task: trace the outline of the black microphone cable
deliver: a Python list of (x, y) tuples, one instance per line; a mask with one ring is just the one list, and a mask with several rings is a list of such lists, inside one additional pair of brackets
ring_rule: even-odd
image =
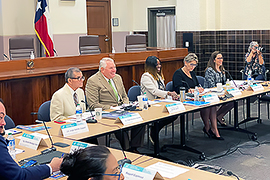
[(231, 171), (227, 171), (227, 174), (230, 176), (234, 176), (239, 180), (240, 180), (238, 176)]

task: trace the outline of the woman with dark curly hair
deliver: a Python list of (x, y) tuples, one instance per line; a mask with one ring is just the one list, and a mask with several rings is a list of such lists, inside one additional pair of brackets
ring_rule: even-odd
[(70, 154), (67, 154), (64, 158), (60, 168), (61, 172), (68, 176), (68, 180), (78, 180), (76, 179), (85, 180), (107, 180), (114, 179), (123, 180), (124, 176), (121, 173), (121, 168), (118, 164), (116, 159), (111, 153), (107, 147), (101, 146), (92, 146), (84, 149), (78, 150)]

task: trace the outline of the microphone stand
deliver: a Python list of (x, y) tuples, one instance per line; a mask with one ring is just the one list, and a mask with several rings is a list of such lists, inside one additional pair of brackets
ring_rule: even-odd
[[(189, 91), (190, 88), (191, 89), (189, 85), (186, 81), (181, 80), (182, 82), (182, 83), (186, 84), (186, 85)], [(194, 97), (194, 94), (190, 93), (187, 93), (186, 96), (193, 97)]]
[(140, 87), (140, 91), (143, 96), (143, 93), (141, 89), (141, 86), (134, 80), (131, 81), (133, 82), (138, 86)]
[(42, 121), (44, 125), (46, 131), (48, 135), (51, 142), (52, 147), (45, 150), (41, 152), (43, 154), (48, 153), (52, 151), (56, 151), (56, 148), (53, 146), (63, 147), (61, 148), (66, 147), (70, 146), (69, 145), (65, 143), (59, 143), (61, 142), (53, 143), (53, 142), (50, 134), (46, 125), (44, 121)]
[(238, 88), (234, 80), (229, 72), (230, 71), (225, 70), (225, 71), (229, 76), (234, 84), (236, 88)]
[(46, 125), (44, 121), (43, 122), (44, 126), (47, 133), (51, 142), (51, 146), (52, 144), (51, 148), (46, 149), (40, 152), (43, 154), (49, 153), (53, 151), (56, 151), (56, 148), (52, 145), (54, 145), (51, 137), (49, 133)]
[[(145, 95), (144, 94), (141, 89), (141, 86), (134, 80), (131, 81), (134, 82), (138, 87), (139, 85), (140, 89), (141, 95)], [(151, 107), (151, 106), (147, 100), (147, 106), (150, 107)]]

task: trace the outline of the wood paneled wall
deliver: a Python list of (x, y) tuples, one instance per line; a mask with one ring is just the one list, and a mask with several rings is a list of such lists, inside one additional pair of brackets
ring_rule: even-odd
[(88, 78), (98, 71), (99, 61), (104, 57), (110, 57), (114, 59), (117, 67), (117, 73), (122, 76), (126, 91), (133, 85), (132, 78), (140, 84), (140, 78), (144, 71), (144, 63), (146, 58), (151, 55), (157, 56), (161, 61), (166, 83), (172, 80), (173, 73), (179, 68), (183, 66), (182, 60), (188, 53), (187, 49), (177, 48), (178, 49), (164, 50), (157, 50), (141, 52), (121, 53), (110, 54), (104, 53), (96, 55), (88, 55), (68, 57), (40, 58), (34, 59), (34, 70), (26, 70), (26, 60), (19, 60), (3, 62), (0, 62), (1, 71), (0, 74), (0, 96), (4, 101), (7, 113), (14, 121), (16, 125), (21, 124), (33, 124), (37, 118), (36, 114), (31, 116), (31, 112), (37, 112), (40, 105), (44, 102), (51, 99), (53, 93), (65, 84), (64, 74), (69, 67), (77, 67), (81, 69), (86, 79), (84, 82), (84, 88)]

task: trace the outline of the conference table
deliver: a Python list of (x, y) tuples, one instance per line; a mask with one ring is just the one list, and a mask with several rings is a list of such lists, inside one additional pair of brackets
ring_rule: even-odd
[[(216, 180), (237, 179), (233, 177), (231, 177), (223, 176), (208, 172), (196, 169), (178, 164), (143, 155), (133, 153), (129, 152), (125, 152), (126, 156), (131, 160), (133, 165), (139, 166), (144, 168), (159, 162), (169, 165), (170, 165), (182, 168), (189, 170), (188, 171), (173, 178), (169, 178), (174, 180), (179, 179), (189, 179), (193, 180), (197, 179), (204, 180)], [(16, 137), (23, 135), (21, 134), (16, 134), (18, 135), (13, 135), (15, 136), (16, 148), (23, 150), (24, 150), (24, 152), (16, 155), (16, 161), (18, 162), (23, 159), (30, 158), (41, 153), (41, 151), (49, 147), (41, 146), (37, 149), (39, 150), (35, 150), (22, 146), (18, 145), (20, 140)], [(70, 145), (75, 141), (70, 139), (62, 137), (54, 136), (52, 136), (53, 141), (56, 142), (60, 142), (65, 143)], [(111, 152), (116, 158), (118, 160), (123, 159), (123, 152), (120, 150), (109, 148)], [(63, 148), (57, 147), (57, 151), (62, 151), (60, 152), (68, 153), (70, 152), (70, 148), (71, 146)], [(48, 137), (45, 141), (48, 145), (50, 148), (50, 141)], [(62, 180), (63, 179), (67, 179), (67, 177), (64, 177), (60, 179)], [(27, 131), (23, 131), (23, 133), (27, 133)], [(164, 179), (170, 179), (165, 177)]]
[[(263, 88), (264, 90), (253, 92), (252, 90), (248, 90), (242, 91), (242, 95), (237, 96), (227, 99), (224, 101), (222, 100), (202, 106), (191, 106), (185, 105), (185, 110), (175, 113), (169, 114), (165, 107), (166, 104), (169, 104), (173, 102), (160, 102), (148, 108), (149, 110), (137, 111), (144, 121), (142, 121), (127, 125), (123, 125), (123, 124), (112, 119), (106, 119), (104, 118), (98, 121), (98, 123), (89, 123), (88, 125), (89, 131), (87, 132), (69, 136), (66, 137), (67, 139), (83, 141), (87, 142), (88, 140), (120, 131), (124, 131), (129, 130), (135, 127), (144, 126), (151, 123), (157, 123), (171, 116), (180, 115), (180, 144), (175, 144), (170, 147), (178, 148), (190, 151), (199, 154), (200, 160), (205, 158), (204, 152), (199, 151), (187, 146), (186, 147), (185, 126), (185, 116), (186, 114), (202, 110), (202, 109), (214, 106), (218, 106), (226, 103), (233, 102), (234, 104), (234, 123), (233, 127), (227, 127), (227, 129), (242, 132), (249, 133), (253, 135), (253, 141), (257, 138), (255, 133), (246, 130), (239, 127), (242, 122), (238, 122), (238, 101), (242, 100), (247, 99), (247, 119), (250, 120), (250, 97), (256, 96), (270, 92), (270, 88), (268, 86)], [(46, 125), (52, 128), (49, 131), (52, 136), (57, 136), (62, 137), (59, 134), (61, 124), (58, 124), (54, 122), (48, 122)], [(159, 157), (160, 150), (159, 145), (158, 136), (157, 134), (155, 138), (154, 149), (154, 157)], [(41, 133), (46, 134), (45, 130), (41, 131)]]
[[(169, 114), (165, 108), (166, 103), (167, 104), (171, 102), (159, 102), (157, 106), (153, 105), (146, 110), (138, 111), (144, 121), (131, 124), (125, 126), (121, 123), (114, 120), (104, 118), (97, 123), (93, 124), (92, 123), (88, 124), (89, 131), (87, 132), (74, 135), (66, 137), (62, 137), (59, 133), (60, 127), (63, 124), (58, 124), (54, 122), (47, 123), (47, 126), (52, 128), (49, 131), (52, 136), (53, 142), (62, 142), (71, 145), (73, 141), (86, 141), (90, 138), (94, 138), (112, 133), (123, 130), (128, 130), (134, 127), (139, 126), (143, 126), (149, 123), (155, 123), (167, 117), (176, 115), (180, 115), (181, 129), (180, 136), (181, 134), (181, 142), (180, 146), (185, 148), (185, 121), (184, 116), (188, 113), (198, 111), (202, 109), (223, 104), (223, 103), (234, 102), (235, 106), (235, 110), (234, 117), (235, 115), (233, 130), (240, 130), (238, 119), (238, 114), (237, 110), (238, 106), (238, 101), (245, 99), (247, 99), (248, 104), (250, 97), (256, 96), (270, 92), (270, 87), (268, 86), (263, 90), (254, 92), (250, 90), (243, 91), (242, 95), (231, 98), (224, 101), (215, 102), (208, 105), (196, 107), (194, 106), (185, 106), (185, 110), (175, 113)], [(143, 167), (146, 167), (157, 162), (162, 162), (182, 167), (189, 169), (189, 171), (185, 173), (180, 175), (174, 179), (218, 179), (224, 179), (229, 178), (198, 170), (170, 162), (155, 158), (143, 155), (126, 152), (128, 158), (134, 161), (133, 164)], [(17, 155), (16, 158), (17, 161), (37, 155), (43, 150), (49, 147), (41, 147), (37, 150), (34, 150), (18, 145), (19, 139), (15, 138), (17, 147), (26, 151)], [(123, 158), (123, 154), (121, 150), (111, 149), (110, 149), (118, 160)], [(63, 152), (68, 153), (70, 149), (70, 146), (65, 148), (57, 147), (57, 150)], [(155, 146), (155, 153), (158, 154), (159, 150), (158, 143)], [(50, 146), (50, 139), (45, 139), (46, 143)], [(37, 132), (39, 133), (47, 134), (45, 130)], [(31, 134), (31, 132), (23, 130), (26, 133)], [(251, 114), (247, 114), (248, 120)], [(251, 107), (247, 105), (247, 109)], [(14, 136), (20, 136), (20, 134)]]

